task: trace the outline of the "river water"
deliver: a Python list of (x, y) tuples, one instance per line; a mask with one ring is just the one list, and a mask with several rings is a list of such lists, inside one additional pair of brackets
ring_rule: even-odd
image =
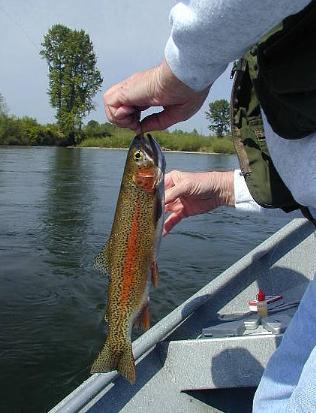
[[(4, 147), (0, 149), (0, 397), (0, 412), (45, 412), (89, 376), (89, 368), (104, 340), (104, 316), (106, 295), (106, 278), (93, 270), (93, 259), (110, 232), (126, 151), (95, 149), (34, 148)], [(287, 222), (287, 217), (270, 220), (259, 215), (240, 214), (232, 208), (223, 208), (210, 213), (182, 221), (162, 242), (159, 259), (160, 278), (158, 287), (151, 295), (151, 310), (154, 323)], [(223, 170), (237, 167), (236, 156), (175, 153), (166, 153), (167, 168), (186, 170)]]

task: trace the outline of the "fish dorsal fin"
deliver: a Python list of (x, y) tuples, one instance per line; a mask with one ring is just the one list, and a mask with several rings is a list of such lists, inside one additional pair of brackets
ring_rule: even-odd
[(108, 240), (105, 244), (101, 250), (97, 255), (94, 262), (94, 268), (98, 271), (102, 273), (109, 273), (110, 268), (109, 259), (110, 253), (109, 255), (110, 245), (110, 240)]

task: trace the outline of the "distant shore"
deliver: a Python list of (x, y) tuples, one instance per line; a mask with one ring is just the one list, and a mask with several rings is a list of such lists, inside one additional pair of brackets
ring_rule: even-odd
[[(202, 151), (188, 151), (182, 150), (184, 151), (178, 150), (173, 150), (162, 148), (162, 151), (166, 153), (181, 153), (190, 154), (211, 155), (233, 155), (235, 154), (227, 153), (210, 152)], [(66, 148), (73, 149), (94, 149), (111, 150), (122, 151), (126, 151), (129, 149), (127, 148), (122, 148), (108, 147), (88, 146), (83, 147), (81, 146), (69, 146)]]
[[(66, 147), (71, 146), (99, 148), (120, 149), (128, 148), (134, 136), (134, 132), (128, 129), (119, 128), (112, 124), (108, 123), (101, 123), (91, 120), (85, 125), (81, 125), (81, 129), (75, 129), (71, 131), (63, 131), (57, 123), (49, 124), (41, 124), (35, 119), (26, 116), (19, 118), (15, 116), (3, 114), (0, 118), (1, 127), (0, 134), (0, 145), (19, 146), (57, 146)], [(190, 153), (225, 154), (231, 154), (235, 153), (232, 138), (229, 134), (223, 136), (207, 135), (200, 135), (195, 128), (192, 132), (188, 132), (177, 129), (173, 131), (164, 130), (162, 131), (156, 131), (152, 134), (161, 147), (167, 151)]]
[[(96, 149), (107, 150), (122, 151), (126, 151), (130, 148), (126, 147), (120, 147), (122, 148), (114, 147), (91, 146), (69, 146), (47, 145), (1, 145), (0, 143), (0, 148), (26, 148), (24, 147), (31, 148), (54, 148), (77, 149)], [(163, 153), (178, 153), (188, 154), (211, 155), (235, 155), (235, 152), (224, 152), (202, 151), (176, 150), (172, 149), (162, 148)]]
[[(17, 146), (32, 146), (69, 147), (67, 146), (118, 149), (128, 148), (134, 136), (133, 132), (128, 129), (122, 129), (108, 123), (101, 124), (95, 121), (89, 121), (87, 125), (83, 125), (80, 131), (76, 130), (72, 132), (63, 132), (57, 124), (39, 124), (36, 119), (26, 117), (18, 118), (14, 116), (4, 115), (0, 119), (1, 126), (0, 135), (0, 145)], [(196, 130), (191, 133), (180, 130), (171, 131), (165, 130), (163, 131), (155, 131), (153, 135), (163, 150), (167, 151), (188, 153), (217, 154), (231, 154), (235, 153), (232, 139), (230, 135), (220, 136), (206, 135), (199, 135)]]

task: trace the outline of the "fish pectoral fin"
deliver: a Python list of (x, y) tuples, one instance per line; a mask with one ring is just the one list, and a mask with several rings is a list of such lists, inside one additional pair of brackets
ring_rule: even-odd
[(135, 370), (135, 365), (134, 358), (132, 352), (132, 346), (130, 342), (126, 342), (122, 350), (114, 350), (106, 343), (97, 358), (94, 362), (91, 369), (91, 373), (102, 373), (111, 371), (116, 370), (128, 380), (131, 384), (135, 382), (136, 375)]
[(156, 260), (153, 260), (153, 261), (150, 268), (151, 272), (151, 277), (152, 285), (155, 287), (157, 287), (159, 275), (158, 266)]
[(141, 309), (137, 317), (134, 322), (134, 327), (144, 330), (148, 330), (150, 327), (150, 322), (151, 320), (149, 306), (149, 301), (148, 299)]
[(107, 241), (101, 250), (97, 255), (94, 261), (94, 268), (98, 271), (105, 274), (105, 273), (109, 273), (109, 241)]

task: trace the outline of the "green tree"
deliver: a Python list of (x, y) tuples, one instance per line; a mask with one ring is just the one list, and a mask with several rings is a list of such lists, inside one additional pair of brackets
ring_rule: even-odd
[(90, 120), (87, 124), (83, 129), (84, 134), (89, 137), (95, 137), (93, 138), (102, 137), (111, 136), (110, 128), (108, 127), (108, 123), (100, 123), (94, 120)]
[(100, 72), (96, 66), (96, 56), (93, 49), (93, 45), (88, 34), (81, 30), (72, 30), (65, 26), (59, 24), (51, 27), (45, 36), (42, 45), (41, 56), (47, 60), (49, 72), (49, 86), (48, 93), (50, 97), (50, 102), (53, 107), (57, 109), (56, 116), (57, 121), (60, 128), (65, 135), (69, 137), (67, 144), (75, 144), (75, 132), (81, 129), (82, 123), (82, 119), (87, 115), (95, 108), (93, 101), (94, 96), (102, 84), (102, 78)]
[(7, 105), (5, 99), (1, 93), (0, 94), (0, 116), (6, 116), (8, 114), (8, 110)]
[(185, 133), (183, 130), (179, 129), (174, 129), (172, 133), (177, 134), (181, 134), (181, 135)]
[(230, 106), (228, 101), (224, 99), (219, 100), (215, 100), (214, 102), (209, 103), (209, 111), (205, 111), (206, 117), (210, 122), (210, 124), (208, 127), (211, 131), (216, 133), (217, 136), (222, 137), (225, 133), (229, 132), (230, 120)]
[(0, 144), (4, 144), (6, 143), (5, 141), (7, 128), (8, 118), (7, 114), (8, 112), (6, 102), (2, 94), (0, 92)]

